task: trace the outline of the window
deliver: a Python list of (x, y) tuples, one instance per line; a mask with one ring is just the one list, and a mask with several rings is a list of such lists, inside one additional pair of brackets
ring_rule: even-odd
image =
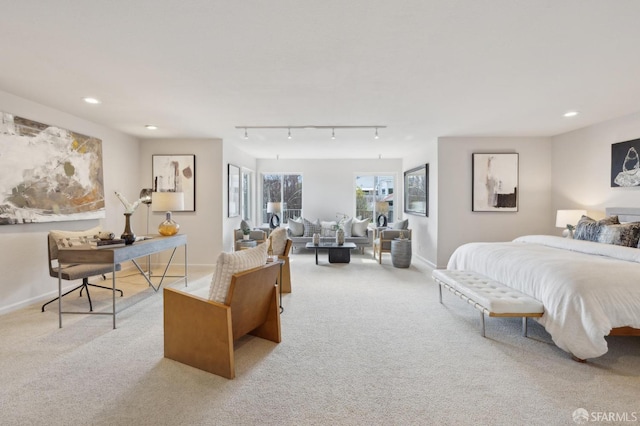
[(282, 223), (287, 223), (289, 219), (302, 216), (302, 174), (281, 174), (269, 173), (262, 175), (262, 195), (261, 214), (263, 223), (268, 223), (270, 218), (270, 213), (267, 212), (267, 203), (280, 203), (280, 217)]
[(356, 188), (355, 192), (356, 206), (356, 217), (367, 218), (374, 222), (380, 214), (384, 214), (387, 218), (389, 222), (393, 222), (395, 218), (394, 211), (394, 205), (395, 197), (394, 193), (395, 177), (391, 175), (360, 175), (356, 177)]
[(253, 215), (252, 216), (253, 206), (253, 191), (254, 193), (253, 184), (253, 171), (243, 168), (241, 178), (241, 195), (242, 199), (241, 203), (242, 209), (241, 215), (244, 220), (251, 220)]

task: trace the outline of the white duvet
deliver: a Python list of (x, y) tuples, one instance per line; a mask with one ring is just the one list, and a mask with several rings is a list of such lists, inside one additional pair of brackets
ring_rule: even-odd
[(542, 302), (545, 309), (544, 315), (538, 320), (551, 335), (557, 346), (581, 359), (598, 357), (607, 352), (606, 336), (612, 328), (626, 326), (640, 328), (640, 249), (550, 236), (534, 235), (519, 237), (512, 242), (496, 243), (468, 243), (456, 249), (448, 263), (447, 269), (474, 271), (498, 281), (533, 297)]

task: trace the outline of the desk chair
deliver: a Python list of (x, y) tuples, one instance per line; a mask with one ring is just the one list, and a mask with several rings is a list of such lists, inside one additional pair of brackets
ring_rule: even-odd
[[(54, 266), (53, 261), (58, 259), (58, 246), (50, 233), (48, 236), (48, 264), (50, 276), (57, 279), (58, 277), (58, 269), (61, 268), (61, 278), (65, 280), (73, 280), (82, 279), (82, 284), (68, 291), (61, 295), (61, 298), (76, 290), (80, 289), (80, 296), (82, 296), (82, 291), (86, 289), (87, 298), (89, 302), (90, 312), (93, 311), (91, 298), (89, 292), (89, 286), (106, 289), (111, 291), (113, 287), (108, 287), (95, 284), (89, 283), (88, 278), (94, 276), (103, 275), (114, 271), (111, 264), (98, 264), (58, 265)], [(45, 312), (45, 306), (59, 299), (58, 296), (43, 305), (41, 311)], [(116, 271), (121, 270), (121, 264), (116, 264)], [(122, 290), (116, 289), (122, 298), (123, 294)]]

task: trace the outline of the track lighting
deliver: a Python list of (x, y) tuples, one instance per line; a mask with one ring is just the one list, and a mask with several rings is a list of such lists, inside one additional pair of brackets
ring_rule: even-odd
[(292, 139), (291, 129), (314, 129), (318, 130), (327, 129), (332, 129), (331, 138), (335, 140), (336, 139), (335, 132), (336, 129), (351, 129), (355, 130), (360, 129), (375, 129), (374, 139), (379, 139), (378, 129), (383, 129), (387, 127), (386, 125), (312, 125), (290, 126), (242, 126), (236, 126), (235, 129), (244, 129), (244, 139), (248, 139), (248, 129), (259, 129), (263, 130), (280, 129), (287, 129), (288, 139)]

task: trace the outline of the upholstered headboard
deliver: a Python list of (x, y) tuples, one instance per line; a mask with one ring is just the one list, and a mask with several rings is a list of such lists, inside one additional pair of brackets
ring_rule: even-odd
[(617, 215), (621, 223), (628, 222), (640, 222), (640, 208), (630, 207), (610, 207), (605, 209), (606, 215), (609, 216)]

